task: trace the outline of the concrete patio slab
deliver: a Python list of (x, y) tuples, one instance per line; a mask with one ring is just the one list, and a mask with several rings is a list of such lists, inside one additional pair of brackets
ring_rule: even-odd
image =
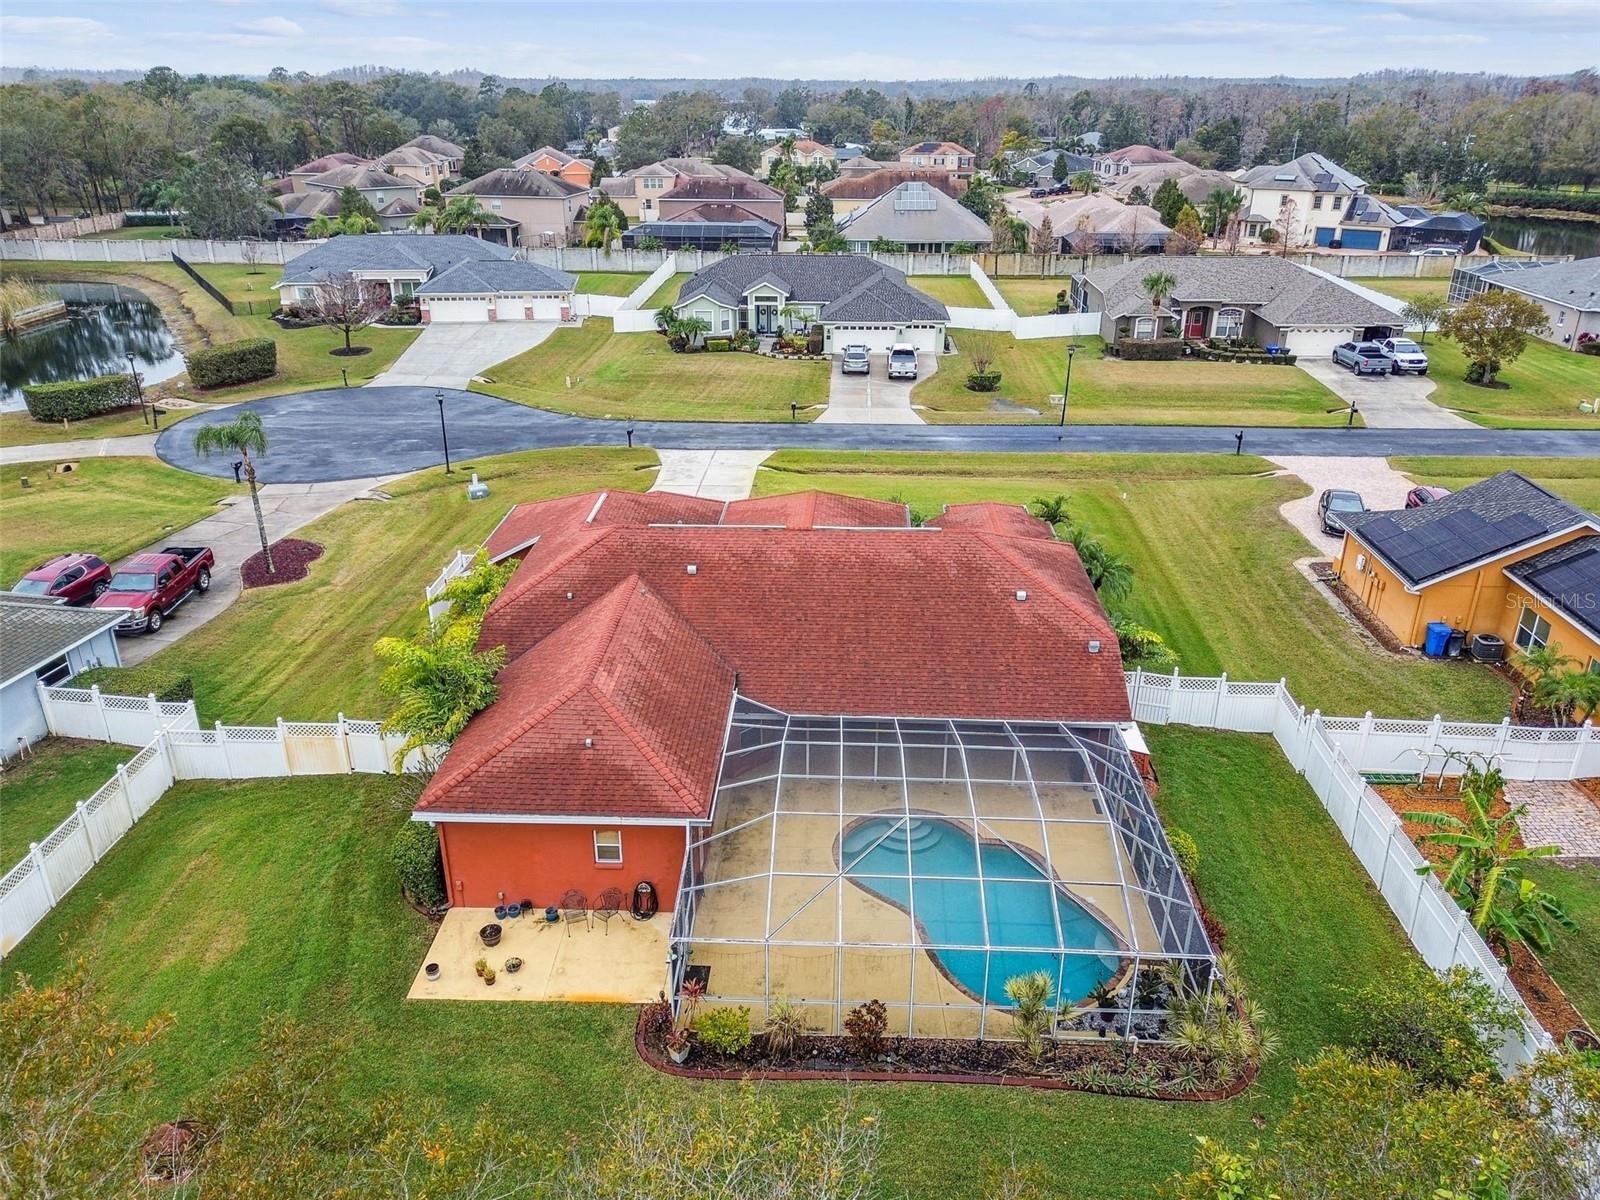
[(649, 490), (653, 492), (668, 492), (726, 501), (750, 497), (758, 466), (773, 452), (769, 450), (698, 450), (662, 449), (657, 452), (662, 463), (656, 481)]
[[(453, 908), (447, 912), (407, 995), (408, 1000), (560, 1001), (574, 1003), (643, 1003), (656, 999), (667, 980), (668, 935), (673, 913), (662, 911), (649, 921), (637, 921), (624, 910), (605, 922), (593, 918), (588, 924), (547, 923), (541, 913), (500, 922), (503, 932), (498, 946), (484, 948), (478, 930), (495, 920), (492, 908)], [(498, 976), (491, 987), (478, 978), (473, 965), (483, 957)], [(431, 982), (426, 978), (426, 963), (440, 964), (440, 978)], [(516, 956), (525, 964), (515, 973), (505, 972), (505, 961)]]
[(537, 346), (560, 326), (556, 321), (437, 324), (428, 326), (386, 371), (367, 383), (368, 387), (411, 386), (465, 389), (474, 377), (491, 367)]

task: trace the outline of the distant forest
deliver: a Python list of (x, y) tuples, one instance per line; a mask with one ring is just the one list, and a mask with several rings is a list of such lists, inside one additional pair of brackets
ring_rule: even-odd
[(1319, 150), (1372, 182), (1391, 183), (1413, 175), (1438, 186), (1484, 190), (1491, 181), (1528, 186), (1591, 185), (1600, 174), (1600, 79), (1591, 70), (1542, 80), (1498, 75), (1387, 71), (1338, 80), (1054, 79), (864, 83), (761, 80), (516, 80), (466, 70), (445, 76), (362, 66), (318, 77), (277, 68), (264, 77), (184, 75), (160, 66), (141, 74), (7, 69), (0, 96), (0, 199), (13, 209), (73, 206), (96, 212), (143, 205), (188, 172), (249, 172), (263, 179), (331, 151), (378, 155), (425, 131), (466, 145), (468, 176), (491, 169), (543, 144), (597, 143), (609, 127), (620, 126), (615, 155), (601, 170), (619, 171), (674, 154), (705, 153), (738, 166), (753, 165), (757, 148), (751, 139), (724, 132), (730, 116), (749, 126), (803, 126), (821, 142), (859, 142), (885, 154), (913, 139), (947, 139), (970, 147), (986, 165), (1003, 149), (1072, 144), (1082, 133), (1099, 132), (1106, 149), (1142, 142), (1168, 149), (1199, 164), (1226, 170)]

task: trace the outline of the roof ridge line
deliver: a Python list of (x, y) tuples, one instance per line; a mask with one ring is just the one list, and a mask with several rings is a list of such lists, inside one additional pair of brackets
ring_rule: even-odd
[[(546, 580), (555, 572), (598, 545), (622, 526), (591, 526), (586, 534), (580, 526), (580, 542), (565, 555), (555, 559), (543, 569), (513, 589), (509, 584), (490, 606), (490, 612), (521, 597)], [(517, 583), (514, 575), (512, 583)]]

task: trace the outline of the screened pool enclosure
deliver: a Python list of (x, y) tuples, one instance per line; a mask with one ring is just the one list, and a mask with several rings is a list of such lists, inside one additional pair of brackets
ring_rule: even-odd
[(688, 973), (704, 979), (707, 1004), (747, 1004), (758, 1024), (772, 999), (803, 1004), (814, 1030), (838, 1033), (850, 1008), (876, 998), (886, 1005), (893, 1034), (923, 1037), (1007, 1037), (1005, 983), (1012, 977), (1043, 970), (1053, 983), (1060, 1035), (1096, 1036), (1110, 1030), (1150, 1040), (1164, 1036), (1169, 964), (1179, 965), (1187, 988), (1210, 986), (1212, 949), (1165, 835), (1120, 733), (1114, 726), (1022, 721), (796, 716), (739, 697), (730, 722), (712, 824), (689, 848), (671, 935), (673, 993)]

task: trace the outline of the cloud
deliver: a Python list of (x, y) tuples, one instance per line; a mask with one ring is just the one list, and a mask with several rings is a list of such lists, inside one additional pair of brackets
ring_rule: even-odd
[(401, 6), (393, 0), (320, 0), (320, 7), (342, 15), (363, 18), (392, 17), (400, 15)]
[(0, 15), (0, 33), (8, 37), (17, 37), (64, 41), (86, 39), (101, 39), (111, 36), (111, 30), (101, 21), (79, 17), (39, 17)]
[(1237, 43), (1247, 46), (1251, 44), (1299, 42), (1306, 38), (1336, 36), (1342, 33), (1341, 26), (1328, 24), (1307, 24), (1295, 25), (1280, 21), (1194, 19), (1164, 24), (1077, 27), (1032, 25), (1017, 26), (1015, 32), (1023, 36), (1043, 40), (1111, 45), (1144, 45), (1177, 46), (1196, 43)]
[(305, 35), (305, 29), (295, 22), (284, 17), (274, 16), (237, 23), (234, 27), (237, 32), (272, 37), (300, 37)]

